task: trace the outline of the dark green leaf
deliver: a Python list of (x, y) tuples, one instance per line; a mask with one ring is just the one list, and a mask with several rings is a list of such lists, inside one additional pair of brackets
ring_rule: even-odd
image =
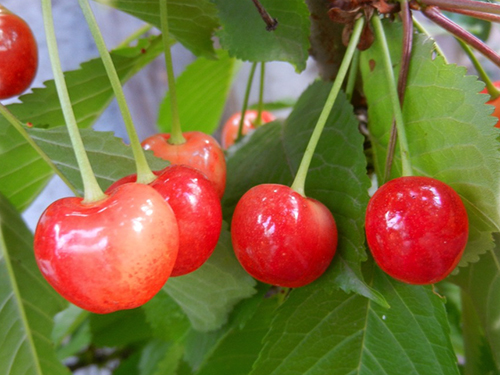
[(202, 331), (210, 331), (221, 327), (227, 320), (227, 316), (232, 310), (235, 304), (245, 298), (249, 297), (255, 293), (255, 281), (243, 269), (234, 255), (231, 244), (230, 234), (227, 228), (223, 228), (218, 244), (212, 255), (202, 267), (192, 273), (178, 277), (170, 278), (164, 287), (165, 292), (179, 304), (191, 322), (194, 329)]
[(123, 310), (104, 315), (92, 314), (90, 318), (91, 328), (93, 338), (92, 342), (99, 346), (121, 346), (147, 339), (152, 337), (152, 331), (146, 321), (146, 317), (142, 309), (138, 308), (129, 310)]
[(278, 375), (299, 374), (303, 375), (344, 374), (355, 375), (382, 374), (435, 375), (442, 374), (459, 375), (456, 360), (449, 338), (449, 330), (443, 302), (429, 287), (411, 286), (397, 282), (377, 269), (373, 286), (382, 292), (392, 308), (386, 309), (355, 293), (349, 295), (340, 290), (327, 294), (313, 284), (293, 291), (274, 319), (260, 356), (251, 375)]
[[(240, 65), (235, 59), (228, 57), (227, 52), (218, 50), (218, 60), (211, 60), (201, 57), (188, 66), (184, 72), (176, 79), (176, 90), (178, 102), (178, 110), (183, 131), (201, 131), (211, 135), (219, 125), (221, 115), (225, 106), (231, 85)], [(160, 105), (158, 124), (161, 131), (169, 133), (171, 129), (172, 119), (170, 95), (168, 93)]]
[[(121, 139), (114, 136), (112, 132), (98, 132), (91, 129), (79, 129), (94, 172), (101, 187), (105, 189), (120, 178), (137, 172), (131, 148), (123, 143)], [(29, 134), (48, 156), (71, 183), (82, 193), (83, 185), (80, 172), (68, 132), (65, 126), (51, 129), (30, 129)], [(146, 155), (150, 166), (153, 170), (161, 170), (169, 163), (164, 160), (154, 157), (152, 152), (148, 151)]]
[[(491, 233), (500, 230), (499, 208), (500, 204), (500, 154), (498, 148), (498, 129), (494, 128), (495, 119), (490, 116), (491, 107), (484, 104), (488, 97), (478, 94), (484, 86), (476, 77), (466, 75), (465, 68), (446, 64), (441, 56), (433, 57), (433, 41), (421, 35), (415, 35), (403, 113), (413, 169), (416, 175), (424, 175), (439, 179), (453, 187), (461, 197), (467, 209), (470, 226), (469, 242), (460, 265), (476, 261), (479, 255), (492, 248)], [(362, 54), (361, 61), (365, 92), (369, 107), (370, 132), (377, 177), (382, 181), (392, 117), (392, 112), (382, 60), (381, 50), (376, 42), (372, 47)], [(399, 68), (399, 57), (401, 53), (401, 30), (399, 24), (386, 23), (385, 28), (389, 41), (392, 60), (396, 67), (395, 75)], [(397, 156), (394, 162), (392, 178), (401, 174), (400, 160)]]
[[(363, 282), (359, 264), (367, 258), (364, 248), (364, 212), (368, 199), (368, 190), (370, 183), (366, 173), (366, 161), (363, 151), (363, 138), (358, 131), (358, 125), (351, 106), (346, 100), (344, 95), (340, 94), (329, 117), (313, 158), (306, 181), (306, 195), (319, 200), (329, 208), (334, 216), (338, 227), (339, 241), (338, 249), (331, 266), (326, 275), (331, 281), (330, 286), (340, 286), (347, 291), (353, 290), (384, 304), (383, 298)], [(283, 126), (278, 122), (269, 123), (259, 128), (249, 136), (244, 138), (242, 143), (228, 150), (228, 183), (223, 202), (225, 217), (229, 217), (241, 196), (253, 186), (263, 183), (278, 183), (290, 185), (301, 160), (310, 136), (331, 88), (329, 83), (316, 82), (305, 91), (298, 101), (292, 113)]]
[[(53, 174), (52, 170), (10, 124), (0, 117), (0, 177), (0, 190), (19, 210), (24, 210), (40, 192)], [(82, 64), (81, 69), (69, 72), (65, 75), (76, 118), (80, 127), (88, 127), (92, 125), (112, 100), (114, 95), (100, 58)], [(33, 93), (21, 97), (22, 103), (18, 103), (8, 106), (9, 110), (23, 122), (39, 126), (52, 128), (65, 125), (56, 90), (53, 81), (48, 81), (43, 89), (37, 88), (33, 89)], [(122, 82), (126, 82), (131, 77), (140, 69), (150, 62), (163, 51), (161, 39), (156, 38), (151, 40), (141, 40), (137, 46), (122, 48), (113, 52), (112, 57)]]
[[(451, 279), (463, 289), (464, 298), (470, 300), (468, 307), (473, 310), (468, 313), (469, 320), (468, 324), (464, 326), (464, 331), (467, 330), (471, 336), (472, 332), (479, 330), (480, 334), (476, 334), (473, 336), (484, 336), (486, 340), (485, 346), (491, 346), (491, 352), (495, 361), (497, 370), (500, 370), (500, 326), (498, 323), (500, 320), (500, 245), (499, 247), (500, 236), (495, 234), (496, 247), (492, 250), (483, 255), (479, 261), (470, 265), (467, 269), (463, 270), (456, 276)], [(473, 318), (475, 314), (481, 324), (480, 328), (476, 323)], [(469, 350), (479, 350), (479, 346), (470, 345)], [(470, 360), (477, 363), (477, 355)]]
[(230, 55), (246, 61), (258, 62), (263, 61), (284, 61), (292, 63), (298, 71), (304, 70), (308, 56), (309, 42), (310, 14), (304, 1), (298, 0), (261, 0), (262, 4), (271, 15), (278, 20), (278, 25), (275, 31), (267, 31), (264, 23), (252, 1), (212, 0), (217, 6), (222, 26), (221, 30), (217, 33), (220, 38), (222, 46), (229, 51)]
[[(206, 57), (214, 57), (213, 43), (211, 39), (214, 31), (218, 26), (218, 21), (215, 7), (207, 0), (168, 0), (168, 14), (169, 32), (181, 43), (192, 52), (196, 55), (202, 55)], [(96, 2), (101, 3), (128, 13), (153, 25), (160, 27), (160, 14), (158, 1), (142, 0), (95, 0)]]
[(173, 344), (158, 340), (152, 340), (144, 348), (138, 365), (141, 375), (174, 375), (178, 372), (176, 370), (183, 353), (185, 349), (179, 344)]
[(0, 373), (11, 375), (33, 374), (40, 375), (56, 375), (69, 374), (68, 370), (57, 360), (51, 336), (54, 315), (68, 304), (51, 287), (43, 278), (36, 264), (33, 254), (33, 237), (15, 209), (4, 197), (0, 195), (0, 340), (1, 346)]

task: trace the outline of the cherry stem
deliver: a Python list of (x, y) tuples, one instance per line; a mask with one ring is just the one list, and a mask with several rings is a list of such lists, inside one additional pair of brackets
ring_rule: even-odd
[(253, 81), (257, 64), (255, 61), (252, 65), (247, 83), (241, 112), (241, 116), (238, 129), (237, 137), (235, 141), (235, 143), (239, 142), (240, 140), (243, 136), (243, 128), (245, 117), (245, 116), (248, 106), (249, 99), (251, 88)]
[(500, 67), (500, 57), (497, 53), (478, 38), (464, 29), (460, 26), (449, 19), (445, 16), (434, 6), (429, 6), (423, 9), (422, 8), (422, 13), (428, 18), (446, 30), (476, 49), (495, 64)]
[(25, 140), (39, 155), (51, 168), (71, 190), (77, 197), (79, 194), (76, 188), (70, 182), (61, 172), (54, 163), (49, 157), (38, 145), (28, 133), (21, 122), (10, 112), (6, 106), (0, 104), (0, 113), (19, 133)]
[(260, 81), (259, 91), (259, 95), (257, 111), (257, 115), (256, 119), (254, 123), (255, 127), (259, 127), (262, 123), (263, 100), (264, 89), (265, 83), (265, 62), (261, 62)]
[(350, 64), (349, 73), (349, 74), (347, 78), (346, 90), (345, 88), (346, 96), (348, 101), (351, 101), (353, 94), (357, 76), (358, 72), (359, 65), (360, 51), (356, 49), (353, 56), (351, 66)]
[(312, 160), (315, 150), (327, 121), (348, 71), (362, 32), (364, 24), (364, 18), (360, 17), (355, 23), (351, 37), (337, 74), (329, 94), (310, 138), (291, 187), (295, 191), (305, 197), (305, 182), (308, 170)]
[(171, 135), (167, 142), (173, 145), (179, 145), (187, 142), (183, 135), (178, 108), (177, 96), (175, 82), (175, 78), (173, 66), (173, 61), (170, 47), (169, 38), (168, 18), (167, 1), (165, 0), (159, 0), (161, 25), (162, 39), (164, 48), (165, 62), (169, 91), (169, 95), (171, 104), (172, 122)]
[(137, 171), (137, 182), (147, 184), (155, 180), (156, 177), (151, 170), (148, 164), (138, 136), (135, 130), (132, 118), (128, 107), (120, 80), (110, 54), (108, 50), (90, 6), (87, 0), (78, 0), (90, 30), (93, 36), (100, 55), (118, 103), (130, 141), (130, 145), (133, 153)]
[(406, 135), (400, 101), (399, 98), (397, 86), (394, 75), (389, 49), (383, 27), (382, 23), (379, 17), (372, 17), (372, 22), (374, 29), (376, 40), (379, 42), (382, 49), (383, 64), (389, 89), (389, 93), (392, 105), (394, 120), (396, 124), (397, 133), (399, 140), (400, 149), (402, 164), (402, 170), (403, 176), (412, 176), (413, 173), (411, 163), (408, 143)]
[[(401, 0), (401, 15), (404, 33), (403, 34), (401, 65), (399, 72), (397, 90), (401, 107), (403, 105), (406, 87), (413, 41), (413, 25), (411, 11), (406, 0)], [(395, 121), (393, 119), (389, 143), (388, 145), (386, 162), (385, 167), (384, 182), (389, 180), (393, 162), (397, 138), (397, 129)]]
[(495, 99), (500, 96), (500, 89), (496, 88), (481, 64), (474, 54), (470, 47), (466, 43), (459, 39), (456, 39), (465, 52), (468, 56), (475, 68), (478, 74), (486, 85), (487, 90), (491, 98)]
[(444, 9), (445, 8), (449, 10), (453, 9), (464, 10), (469, 10), (479, 12), (494, 14), (500, 14), (500, 5), (492, 3), (473, 0), (419, 0), (419, 4), (420, 3), (430, 6), (436, 6)]
[(91, 203), (102, 199), (106, 197), (99, 185), (93, 171), (87, 155), (84, 146), (73, 110), (71, 101), (60, 62), (53, 20), (51, 0), (42, 0), (42, 10), (48, 50), (54, 77), (55, 83), (63, 114), (82, 178), (84, 189), (84, 196), (83, 203)]
[(269, 31), (273, 31), (277, 28), (278, 24), (278, 20), (277, 19), (272, 17), (258, 0), (252, 0), (258, 11), (261, 17), (266, 24), (266, 30)]

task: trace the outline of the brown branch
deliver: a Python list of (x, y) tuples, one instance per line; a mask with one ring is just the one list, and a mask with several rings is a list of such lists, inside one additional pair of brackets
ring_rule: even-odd
[(451, 12), (468, 16), (486, 21), (500, 23), (500, 15), (493, 14), (480, 12), (476, 11), (460, 9), (454, 9), (450, 8), (440, 7), (441, 10)]
[(480, 1), (468, 0), (418, 0), (419, 3), (431, 6), (436, 6), (440, 8), (453, 9), (458, 9), (475, 11), (485, 13), (496, 14), (500, 14), (500, 5), (492, 3)]
[(260, 15), (266, 24), (266, 30), (269, 31), (273, 31), (277, 28), (278, 24), (278, 20), (270, 15), (260, 2), (259, 0), (252, 0), (258, 11)]
[(440, 12), (436, 6), (430, 6), (422, 9), (422, 13), (428, 18), (455, 36), (462, 40), (467, 44), (474, 48), (495, 64), (500, 67), (500, 56), (492, 49), (482, 41), (449, 19)]
[[(403, 106), (408, 74), (413, 41), (413, 25), (411, 11), (406, 1), (401, 1), (401, 10), (400, 14), (402, 19), (404, 33), (403, 34), (403, 41), (401, 61), (401, 65), (398, 77), (398, 95), (401, 107)], [(393, 121), (391, 129), (390, 139), (388, 145), (385, 169), (384, 181), (387, 182), (389, 179), (392, 167), (394, 156), (397, 137), (397, 131), (395, 121)]]

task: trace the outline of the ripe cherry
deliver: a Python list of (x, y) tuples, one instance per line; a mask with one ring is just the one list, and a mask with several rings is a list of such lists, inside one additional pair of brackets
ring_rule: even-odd
[(265, 283), (286, 287), (299, 287), (310, 283), (323, 274), (331, 262), (336, 250), (337, 242), (337, 231), (335, 221), (330, 211), (319, 201), (304, 197), (289, 187), (276, 184), (262, 184), (254, 187), (244, 194), (238, 203), (234, 212), (231, 227), (232, 244), (236, 255), (241, 264), (250, 275)]
[[(494, 106), (494, 110), (492, 114), (490, 114), (498, 119), (499, 119), (496, 124), (495, 127), (500, 128), (500, 95), (499, 97), (490, 100), (485, 104), (489, 104)], [(495, 81), (497, 82), (493, 82), (493, 85), (498, 88), (500, 88), (500, 81)], [(480, 93), (483, 93), (488, 94), (488, 92), (486, 88)]]
[(161, 288), (170, 276), (177, 256), (179, 240), (177, 222), (172, 210), (159, 193), (149, 186), (140, 184), (126, 184), (117, 188), (106, 198), (93, 203), (83, 203), (81, 198), (74, 197), (60, 199), (51, 204), (42, 215), (35, 230), (34, 251), (38, 265), (44, 277), (61, 295), (74, 304), (89, 311), (97, 313), (110, 313), (118, 310), (135, 308), (150, 300)]
[(27, 23), (21, 18), (0, 5), (0, 99), (4, 99), (19, 95), (27, 89), (31, 84), (36, 74), (38, 66), (38, 57), (37, 44), (33, 34)]
[[(226, 149), (232, 145), (233, 145), (236, 140), (238, 133), (241, 117), (241, 112), (238, 112), (229, 118), (224, 125), (222, 129), (221, 142), (223, 149)], [(243, 135), (247, 134), (250, 130), (255, 129), (255, 122), (257, 118), (258, 111), (254, 110), (247, 110), (245, 113), (242, 132)], [(261, 111), (261, 123), (264, 124), (275, 120), (275, 116), (271, 113), (266, 111)]]
[(370, 200), (367, 208), (365, 226), (368, 245), (377, 264), (389, 275), (401, 281), (412, 284), (428, 284), (435, 283), (445, 278), (458, 264), (467, 242), (468, 234), (468, 220), (465, 208), (458, 194), (446, 184), (431, 177), (401, 177), (390, 181), (379, 188)]
[[(212, 184), (198, 171), (190, 167), (181, 165), (174, 165), (155, 173), (159, 177), (150, 184), (170, 205), (176, 217), (179, 230), (179, 252), (171, 276), (180, 276), (192, 272), (200, 267), (209, 258), (216, 246), (219, 238), (222, 224), (222, 212), (219, 198)], [(136, 175), (130, 175), (119, 180), (109, 187), (107, 191), (111, 191), (116, 187), (128, 182), (136, 182)]]
[(160, 133), (147, 138), (142, 143), (144, 150), (152, 150), (155, 156), (170, 161), (171, 164), (182, 164), (190, 166), (202, 172), (214, 186), (220, 198), (223, 196), (226, 183), (226, 164), (224, 154), (217, 141), (211, 136), (201, 132), (195, 131), (182, 133), (187, 142), (180, 144), (169, 144), (170, 134)]

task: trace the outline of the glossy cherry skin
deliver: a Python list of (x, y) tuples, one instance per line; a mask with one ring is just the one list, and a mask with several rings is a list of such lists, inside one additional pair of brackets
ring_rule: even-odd
[[(495, 99), (490, 100), (485, 104), (489, 104), (494, 106), (494, 110), (492, 114), (490, 114), (498, 119), (499, 119), (496, 124), (495, 127), (500, 128), (500, 96)], [(500, 81), (495, 81), (497, 82), (493, 82), (493, 85), (498, 88), (500, 88)], [(488, 92), (486, 88), (480, 93), (488, 94)]]
[[(221, 142), (223, 149), (226, 149), (233, 145), (236, 140), (238, 134), (239, 126), (241, 118), (241, 111), (231, 116), (225, 123), (222, 129)], [(247, 110), (244, 117), (242, 133), (243, 135), (247, 134), (250, 130), (255, 129), (255, 122), (257, 118), (258, 111), (254, 110)], [(262, 124), (274, 121), (276, 117), (271, 113), (267, 111), (261, 111), (261, 120)]]
[(145, 139), (142, 143), (144, 150), (152, 150), (155, 156), (170, 161), (171, 164), (181, 164), (190, 166), (201, 171), (213, 184), (220, 198), (224, 195), (226, 180), (226, 163), (224, 154), (218, 142), (212, 137), (202, 132), (194, 131), (189, 132), (184, 132), (183, 135), (186, 140), (184, 144), (174, 145), (167, 142), (171, 134), (162, 133), (154, 135)]
[[(219, 238), (222, 224), (222, 213), (220, 200), (212, 184), (198, 171), (190, 167), (181, 165), (172, 165), (156, 173), (159, 177), (150, 184), (165, 200), (171, 207), (176, 217), (179, 230), (179, 252), (171, 276), (181, 276), (192, 272), (199, 268), (209, 258), (216, 246)], [(112, 191), (116, 187), (124, 183), (136, 181), (136, 175), (130, 175), (119, 180), (109, 187), (108, 191)]]
[(126, 184), (114, 190), (106, 199), (84, 205), (81, 198), (72, 197), (58, 200), (51, 204), (42, 215), (35, 230), (34, 245), (35, 257), (42, 274), (55, 290), (72, 303), (91, 312), (103, 314), (125, 309), (130, 309), (140, 306), (152, 298), (163, 286), (171, 274), (177, 255), (179, 243), (177, 223), (174, 213), (158, 192), (149, 186), (140, 184)]
[(415, 177), (401, 177), (390, 181), (379, 188), (370, 200), (367, 208), (365, 226), (368, 245), (377, 264), (388, 274), (394, 278), (410, 284), (428, 284), (435, 283), (445, 278), (457, 265), (462, 255), (468, 239), (468, 219), (466, 210), (458, 194), (447, 184), (433, 178), (413, 176)]
[(38, 66), (38, 54), (37, 43), (31, 30), (27, 23), (22, 19), (0, 5), (0, 99), (4, 99), (19, 95), (27, 89), (31, 84), (36, 74)]
[(335, 221), (330, 211), (319, 201), (302, 196), (287, 186), (276, 184), (262, 184), (254, 187), (244, 194), (236, 206), (231, 225), (231, 234), (234, 251), (240, 263), (251, 276), (263, 282), (284, 287), (300, 287), (312, 282), (322, 275), (328, 267), (336, 251), (338, 237)]

